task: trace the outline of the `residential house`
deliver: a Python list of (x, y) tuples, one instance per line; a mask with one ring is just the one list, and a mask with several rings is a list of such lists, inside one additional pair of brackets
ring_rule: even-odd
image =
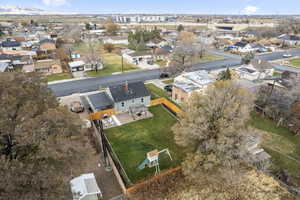
[(28, 64), (30, 65), (23, 65), (22, 70), (22, 72), (29, 73), (30, 72), (34, 72), (35, 70), (35, 69), (33, 64)]
[(9, 65), (10, 67), (9, 63), (4, 62), (0, 62), (0, 72), (9, 72), (10, 70), (10, 68)]
[(146, 62), (153, 59), (153, 52), (149, 50), (144, 50), (146, 51), (138, 51), (131, 53), (127, 54), (123, 54), (123, 57), (131, 63), (138, 65), (141, 62)]
[(38, 43), (40, 43), (40, 50), (42, 51), (49, 52), (47, 51), (52, 51), (56, 49), (56, 45), (54, 40), (49, 39), (45, 39), (43, 40), (42, 40)]
[(168, 58), (170, 55), (171, 54), (170, 51), (166, 50), (162, 48), (158, 48), (154, 49), (154, 58), (157, 60), (164, 60), (168, 59)]
[(172, 92), (172, 98), (175, 102), (180, 103), (185, 102), (188, 98), (193, 92), (205, 92), (207, 86), (215, 81), (215, 78), (205, 70), (202, 70), (193, 72), (185, 73), (184, 73), (175, 78), (174, 80)]
[(5, 50), (20, 50), (22, 49), (21, 44), (20, 42), (8, 39), (7, 41), (3, 41), (1, 44), (2, 49)]
[[(78, 61), (69, 62), (68, 64), (71, 71), (71, 72), (82, 71), (89, 71), (93, 70), (93, 68), (91, 64), (86, 64), (84, 61), (80, 60), (76, 60)], [(99, 68), (97, 69), (103, 69), (101, 68), (103, 67)]]
[(300, 45), (300, 37), (295, 35), (292, 35), (285, 34), (281, 35), (277, 38), (281, 40), (282, 44), (282, 45), (291, 46), (295, 46)]
[(103, 92), (92, 93), (94, 94), (83, 95), (80, 97), (85, 107), (86, 108), (91, 112), (93, 113), (98, 112), (103, 110), (112, 109), (114, 104), (113, 101), (106, 91), (101, 91)]
[(39, 72), (44, 74), (46, 75), (62, 73), (63, 71), (60, 60), (54, 59), (47, 59), (45, 60), (39, 60), (35, 62), (34, 63), (34, 68), (35, 72)]
[(108, 94), (113, 101), (113, 106), (116, 112), (119, 113), (127, 112), (131, 109), (135, 107), (143, 106), (147, 107), (150, 106), (151, 98), (150, 92), (148, 90), (145, 86), (143, 82), (135, 82), (127, 83), (126, 81), (126, 83), (109, 87), (107, 91)]
[(238, 52), (245, 53), (254, 52), (255, 50), (251, 44), (246, 42), (238, 42), (234, 44), (234, 46)]
[(147, 46), (151, 48), (157, 47), (158, 48), (163, 46), (168, 45), (167, 41), (163, 39), (163, 40), (158, 39), (154, 39), (149, 41), (146, 43), (146, 47)]
[(83, 174), (78, 177), (72, 179), (70, 182), (71, 189), (73, 197), (73, 200), (98, 200), (102, 199), (102, 193), (98, 185), (94, 174), (92, 173), (88, 173), (90, 174)]
[(115, 37), (110, 37), (103, 39), (103, 41), (106, 45), (106, 43), (115, 44), (122, 44), (127, 45), (129, 44), (128, 39), (127, 37), (119, 36), (113, 36)]
[(263, 79), (267, 77), (272, 77), (273, 75), (274, 69), (272, 65), (265, 61), (255, 59), (251, 61), (250, 64), (246, 65), (242, 65), (242, 66), (235, 69), (237, 73), (238, 73), (240, 78), (249, 80), (253, 81), (254, 80)]

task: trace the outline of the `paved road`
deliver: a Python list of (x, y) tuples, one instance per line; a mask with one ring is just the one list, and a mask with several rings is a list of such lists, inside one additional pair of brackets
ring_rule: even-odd
[(77, 80), (59, 83), (51, 84), (48, 86), (54, 93), (57, 97), (66, 96), (76, 93), (84, 93), (98, 90), (99, 88), (103, 88), (113, 84), (123, 83), (126, 81), (144, 81), (148, 80), (157, 79), (159, 78), (160, 72), (160, 71), (156, 69), (154, 70), (145, 70), (141, 71), (124, 73), (125, 74), (111, 75), (102, 77), (85, 79), (81, 80)]
[[(74, 93), (84, 93), (98, 90), (99, 88), (103, 88), (115, 84), (124, 83), (126, 80), (131, 82), (136, 81), (145, 81), (149, 80), (158, 79), (161, 73), (159, 69), (154, 69), (152, 70), (145, 70), (141, 71), (124, 73), (125, 74), (111, 75), (102, 77), (85, 79), (52, 84), (48, 86), (54, 93), (57, 97), (66, 96), (70, 95)], [(196, 64), (190, 67), (188, 71), (194, 71), (203, 69), (204, 70), (214, 70), (229, 67), (233, 67), (239, 65), (241, 62), (241, 60), (237, 58), (226, 56), (224, 60), (220, 60), (211, 62), (203, 63)], [(284, 54), (288, 52), (279, 52), (275, 53), (262, 55), (257, 56), (258, 58), (268, 60), (274, 60), (282, 58), (283, 53)], [(289, 50), (288, 53), (296, 56), (296, 55), (300, 56), (300, 49)], [(282, 71), (290, 69), (285, 66), (281, 66), (275, 65), (276, 69), (282, 70)]]

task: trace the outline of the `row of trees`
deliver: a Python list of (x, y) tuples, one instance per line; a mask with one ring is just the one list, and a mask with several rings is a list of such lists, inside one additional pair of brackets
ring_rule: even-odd
[(43, 199), (48, 200), (67, 199), (71, 199), (71, 193), (69, 189), (69, 180), (74, 176), (78, 176), (85, 162), (89, 159), (89, 154), (85, 152), (93, 152), (86, 140), (85, 134), (78, 116), (72, 114), (64, 107), (60, 107), (55, 97), (49, 91), (46, 84), (35, 74), (31, 73), (27, 74), (19, 73), (2, 73), (0, 76), (0, 94), (1, 98), (0, 105), (0, 180), (0, 199), (6, 200), (23, 199)]
[(283, 125), (290, 126), (296, 133), (300, 132), (299, 116), (300, 112), (299, 108), (300, 96), (300, 80), (299, 75), (292, 73), (287, 73), (287, 72), (283, 74), (283, 79), (281, 83), (285, 85), (286, 88), (278, 88), (273, 85), (273, 87), (265, 86), (261, 87), (256, 103), (265, 114), (272, 119), (278, 122), (278, 125)]
[(131, 32), (129, 33), (128, 38), (129, 45), (128, 46), (129, 48), (134, 50), (139, 51), (147, 49), (146, 43), (151, 40), (156, 39), (161, 39), (160, 32), (159, 30), (155, 29), (151, 31), (143, 30), (137, 30), (135, 33)]
[(176, 74), (180, 73), (192, 65), (194, 61), (198, 62), (198, 59), (203, 57), (205, 51), (204, 46), (205, 45), (198, 42), (197, 43), (196, 37), (193, 33), (185, 31), (181, 31), (179, 34), (175, 49), (174, 49), (171, 57), (171, 61), (170, 68), (168, 69), (171, 74)]

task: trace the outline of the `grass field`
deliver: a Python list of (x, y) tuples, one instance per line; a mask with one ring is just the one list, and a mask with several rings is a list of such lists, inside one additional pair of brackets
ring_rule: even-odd
[[(98, 72), (93, 71), (87, 72), (87, 75), (92, 76), (102, 76), (111, 74), (122, 71), (122, 60), (121, 56), (118, 55), (113, 53), (108, 53), (102, 52), (101, 55), (103, 59), (104, 65), (104, 69), (100, 70), (98, 70)], [(130, 71), (138, 69), (135, 65), (128, 63), (124, 60), (124, 69), (123, 67), (124, 72), (126, 71)]]
[(45, 77), (48, 82), (54, 81), (67, 79), (71, 79), (72, 77), (72, 75), (68, 73), (61, 73), (59, 74), (55, 74), (49, 75)]
[(184, 154), (180, 148), (175, 144), (171, 127), (178, 121), (164, 109), (160, 104), (149, 108), (150, 112), (154, 115), (154, 117), (106, 130), (106, 134), (114, 150), (118, 156), (130, 180), (135, 183), (155, 174), (155, 168), (146, 168), (142, 170), (138, 169), (139, 164), (143, 162), (146, 158), (146, 153), (155, 149), (161, 150), (167, 148), (168, 148), (173, 159), (172, 162), (167, 155), (163, 154), (159, 157), (160, 166), (161, 170), (179, 166), (184, 157)]
[(159, 60), (155, 61), (156, 64), (162, 67), (165, 67), (167, 65), (167, 61), (165, 60)]
[(212, 61), (224, 59), (222, 57), (211, 55), (213, 54), (207, 54), (205, 53), (201, 59), (200, 57), (193, 61), (196, 62), (207, 62)]
[[(101, 43), (100, 42), (96, 44), (98, 49), (97, 52), (100, 56), (102, 60), (104, 65), (104, 69), (96, 71), (91, 71), (87, 72), (88, 77), (89, 76), (101, 76), (108, 75), (122, 71), (122, 60), (121, 56), (115, 53), (109, 53), (104, 51)], [(86, 44), (80, 44), (75, 47), (76, 51), (77, 52), (84, 56), (88, 53), (88, 48)], [(133, 64), (129, 64), (124, 58), (123, 63), (123, 68), (124, 72), (139, 69)]]
[(300, 163), (290, 158), (293, 158), (300, 161), (300, 136), (295, 136), (295, 134), (285, 128), (276, 126), (276, 123), (263, 117), (256, 113), (252, 113), (252, 118), (249, 123), (256, 128), (264, 131), (263, 140), (262, 144), (266, 151), (272, 156), (272, 160), (274, 164), (273, 169), (277, 170), (280, 169), (287, 169), (291, 175), (295, 180), (298, 186), (300, 186)]
[(293, 58), (288, 60), (291, 65), (296, 67), (300, 67), (300, 58)]

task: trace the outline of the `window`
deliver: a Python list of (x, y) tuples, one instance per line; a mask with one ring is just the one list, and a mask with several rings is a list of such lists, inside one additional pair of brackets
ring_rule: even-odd
[(177, 100), (178, 96), (179, 95), (175, 94), (175, 100)]
[(123, 106), (125, 105), (123, 101), (121, 104), (122, 107), (125, 107)]
[(144, 98), (141, 98), (141, 102), (143, 103), (144, 102)]

